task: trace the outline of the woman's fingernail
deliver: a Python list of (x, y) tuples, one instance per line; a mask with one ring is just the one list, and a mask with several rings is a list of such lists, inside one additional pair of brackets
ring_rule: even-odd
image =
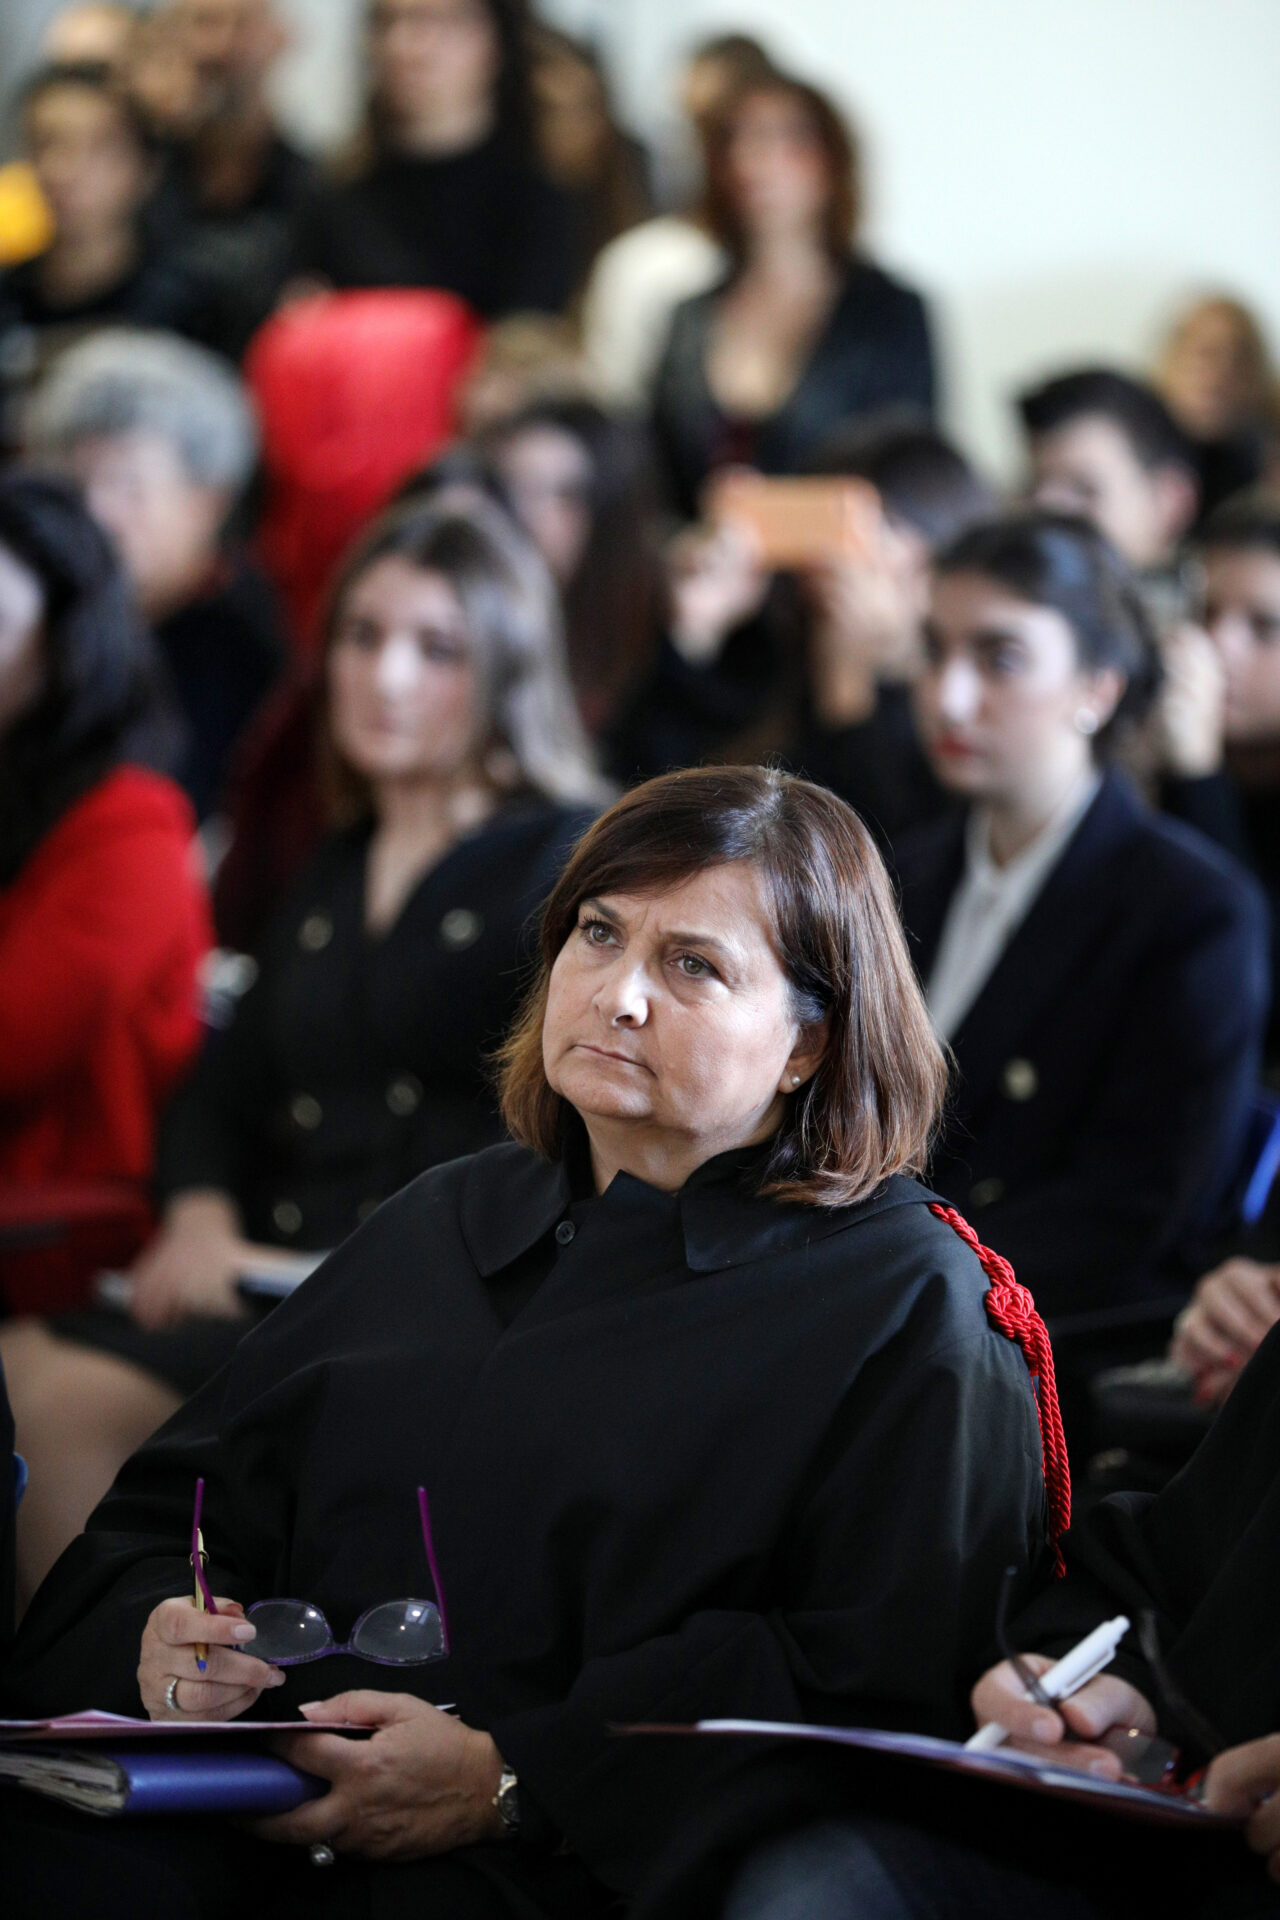
[(324, 1703), (318, 1701), (301, 1704), (299, 1707), (299, 1712), (305, 1714), (317, 1711)]
[(1115, 1773), (1115, 1765), (1113, 1761), (1103, 1758), (1099, 1758), (1089, 1761), (1088, 1766), (1089, 1773), (1103, 1778), (1113, 1778)]
[(256, 1628), (248, 1622), (233, 1627), (231, 1636), (232, 1640), (238, 1643), (243, 1643), (251, 1640), (256, 1637)]
[(284, 1684), (287, 1676), (282, 1671), (272, 1668), (269, 1677), (267, 1684), (270, 1686), (279, 1686)]
[(1056, 1717), (1047, 1715), (1041, 1715), (1034, 1718), (1031, 1724), (1032, 1737), (1043, 1744), (1053, 1744), (1058, 1737), (1059, 1727)]

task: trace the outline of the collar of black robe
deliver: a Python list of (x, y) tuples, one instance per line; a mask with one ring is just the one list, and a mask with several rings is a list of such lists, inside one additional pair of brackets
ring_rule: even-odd
[[(695, 1170), (677, 1196), (688, 1268), (697, 1272), (711, 1272), (797, 1250), (826, 1239), (875, 1214), (900, 1206), (931, 1201), (935, 1196), (909, 1177), (890, 1176), (868, 1199), (856, 1205), (832, 1208), (799, 1205), (761, 1196), (752, 1188), (767, 1155), (767, 1146), (719, 1154)], [(461, 1231), (480, 1275), (487, 1279), (518, 1258), (553, 1228), (577, 1196), (566, 1163), (544, 1160), (527, 1149), (507, 1146), (473, 1157), (461, 1198)], [(600, 1199), (606, 1205), (610, 1194), (639, 1203), (647, 1193), (660, 1205), (673, 1197), (622, 1171)]]

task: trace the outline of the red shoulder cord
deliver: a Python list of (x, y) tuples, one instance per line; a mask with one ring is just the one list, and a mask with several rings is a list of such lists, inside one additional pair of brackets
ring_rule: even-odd
[(1034, 1305), (1032, 1293), (1017, 1281), (1011, 1266), (1002, 1256), (982, 1244), (973, 1228), (954, 1208), (931, 1202), (929, 1211), (951, 1227), (974, 1252), (991, 1282), (984, 1303), (992, 1324), (1021, 1347), (1035, 1388), (1047, 1499), (1049, 1536), (1055, 1571), (1060, 1576), (1066, 1571), (1059, 1537), (1069, 1529), (1071, 1513), (1070, 1473), (1064, 1432), (1057, 1396), (1053, 1356), (1048, 1332)]

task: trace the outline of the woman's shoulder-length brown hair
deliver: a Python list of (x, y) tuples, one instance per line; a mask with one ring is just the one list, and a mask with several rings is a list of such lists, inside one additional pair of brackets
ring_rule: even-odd
[(570, 1108), (546, 1081), (541, 1040), (552, 966), (575, 926), (584, 899), (664, 891), (720, 864), (749, 859), (762, 877), (776, 953), (790, 984), (801, 1026), (827, 1021), (827, 1042), (819, 1069), (789, 1103), (759, 1189), (771, 1197), (826, 1208), (863, 1201), (891, 1174), (921, 1171), (940, 1114), (947, 1068), (910, 961), (889, 877), (872, 838), (851, 807), (823, 788), (766, 767), (731, 767), (667, 774), (630, 791), (596, 821), (581, 840), (543, 910), (538, 974), (517, 1025), (500, 1053), (502, 1112), (513, 1137), (552, 1160), (563, 1154)]
[(741, 263), (746, 250), (746, 237), (730, 181), (729, 154), (742, 108), (756, 99), (781, 97), (793, 101), (807, 117), (825, 157), (829, 187), (823, 220), (823, 236), (829, 253), (838, 263), (848, 259), (855, 245), (862, 218), (862, 167), (856, 134), (827, 95), (803, 81), (781, 73), (756, 79), (733, 92), (727, 105), (706, 127), (704, 159), (706, 179), (702, 218), (736, 263)]

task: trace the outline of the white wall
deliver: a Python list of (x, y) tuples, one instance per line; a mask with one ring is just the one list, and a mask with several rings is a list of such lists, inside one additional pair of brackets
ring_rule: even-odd
[[(976, 0), (611, 0), (628, 104), (641, 125), (654, 122), (672, 57), (702, 32), (740, 27), (758, 32), (784, 59), (835, 92), (863, 131), (870, 176), (869, 242), (886, 263), (908, 275), (933, 296), (940, 327), (951, 421), (974, 449), (1005, 472), (1015, 457), (1006, 397), (1026, 380), (1068, 362), (1104, 358), (1141, 366), (1172, 307), (1193, 289), (1222, 285), (1258, 306), (1280, 355), (1280, 0)], [(547, 12), (600, 18), (605, 9), (586, 0), (549, 0)]]

